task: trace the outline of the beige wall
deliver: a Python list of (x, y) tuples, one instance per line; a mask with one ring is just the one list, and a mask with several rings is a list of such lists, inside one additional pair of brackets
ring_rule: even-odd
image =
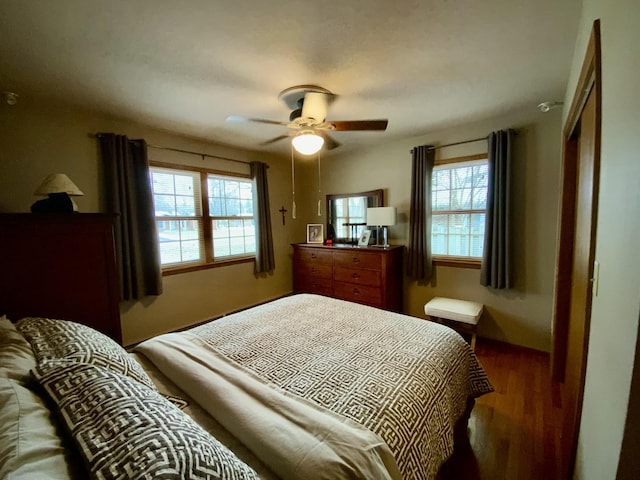
[[(599, 480), (638, 478), (638, 452), (625, 456), (626, 462), (618, 463), (625, 425), (628, 420), (627, 410), (638, 406), (629, 404), (629, 394), (632, 376), (637, 379), (640, 373), (633, 370), (639, 322), (640, 300), (640, 193), (640, 97), (638, 93), (638, 79), (640, 75), (640, 8), (637, 0), (584, 0), (581, 22), (567, 92), (565, 107), (572, 99), (594, 19), (601, 20), (602, 62), (602, 120), (600, 185), (596, 242), (596, 259), (600, 264), (599, 288), (593, 298), (592, 313), (582, 419), (580, 427), (575, 478)], [(631, 431), (640, 429), (638, 424), (627, 426)]]
[[(288, 216), (285, 227), (277, 210), (283, 205), (290, 210), (290, 163), (277, 157), (204, 143), (137, 125), (33, 98), (22, 96), (18, 105), (11, 107), (5, 104), (0, 106), (0, 212), (28, 212), (31, 204), (39, 198), (31, 194), (48, 173), (62, 172), (67, 174), (86, 195), (75, 199), (81, 212), (100, 212), (102, 203), (97, 141), (88, 134), (102, 131), (125, 134), (133, 138), (144, 138), (152, 144), (215, 154), (240, 160), (263, 160), (270, 165), (268, 173), (276, 262), (274, 275), (258, 278), (253, 275), (253, 263), (248, 263), (164, 277), (164, 293), (157, 297), (149, 297), (143, 301), (126, 303), (121, 306), (123, 334), (125, 344), (136, 342), (154, 335), (205, 320), (233, 310), (274, 298), (290, 292), (292, 287), (290, 242), (303, 240), (304, 225)], [(151, 159), (218, 168), (239, 168), (236, 164), (149, 149)]]
[[(390, 243), (407, 244), (410, 191), (411, 165), (410, 148), (424, 144), (442, 144), (482, 137), (495, 130), (516, 127), (520, 132), (516, 138), (514, 166), (514, 206), (516, 287), (508, 291), (497, 291), (480, 286), (480, 270), (445, 267), (436, 267), (434, 283), (426, 287), (405, 280), (405, 313), (424, 318), (423, 305), (434, 296), (448, 296), (482, 302), (486, 307), (486, 313), (480, 325), (480, 335), (541, 350), (549, 350), (555, 258), (560, 160), (560, 110), (555, 110), (543, 115), (532, 105), (529, 110), (405, 140), (392, 141), (370, 150), (343, 154), (322, 160), (322, 174), (323, 194), (348, 193), (384, 188), (385, 205), (397, 206), (399, 224), (390, 228)], [(486, 141), (438, 150), (438, 158), (448, 158), (477, 153), (487, 153)], [(308, 204), (317, 196), (317, 171), (313, 169), (313, 160), (299, 161), (311, 172), (304, 191), (309, 192)], [(313, 214), (307, 221), (315, 221)]]

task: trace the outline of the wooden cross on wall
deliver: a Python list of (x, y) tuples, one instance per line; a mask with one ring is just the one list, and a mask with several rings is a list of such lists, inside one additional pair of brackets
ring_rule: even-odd
[(285, 223), (285, 214), (288, 210), (283, 206), (282, 205), (281, 209), (277, 210), (282, 214), (282, 224), (284, 227)]

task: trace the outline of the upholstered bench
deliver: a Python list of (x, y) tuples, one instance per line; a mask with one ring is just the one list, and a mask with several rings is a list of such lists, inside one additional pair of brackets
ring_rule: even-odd
[(471, 335), (471, 348), (475, 350), (478, 323), (483, 311), (483, 304), (475, 302), (461, 300), (441, 297), (435, 297), (424, 305), (425, 314), (432, 320), (445, 325), (459, 332)]

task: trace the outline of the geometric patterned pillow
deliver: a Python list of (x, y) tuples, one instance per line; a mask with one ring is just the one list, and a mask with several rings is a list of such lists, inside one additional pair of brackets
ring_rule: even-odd
[(115, 341), (103, 334), (85, 325), (70, 321), (42, 318), (25, 318), (16, 322), (16, 327), (30, 343), (39, 363), (54, 359), (65, 359), (77, 362), (89, 363), (107, 368), (115, 372), (126, 375), (155, 390), (155, 385), (138, 362), (134, 359), (119, 345)]
[(67, 428), (75, 440), (93, 478), (106, 479), (258, 479), (257, 474), (231, 451), (158, 393), (125, 376), (91, 364), (69, 363), (63, 360), (43, 363), (34, 370), (35, 377), (41, 383), (58, 407)]

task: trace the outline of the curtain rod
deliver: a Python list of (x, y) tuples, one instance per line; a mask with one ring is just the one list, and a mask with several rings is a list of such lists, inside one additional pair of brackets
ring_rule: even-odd
[[(239, 163), (246, 164), (250, 164), (251, 162), (240, 160), (230, 158), (211, 154), (197, 152), (169, 147), (160, 146), (147, 143), (147, 147), (157, 149), (177, 152), (195, 155), (202, 157), (208, 157), (213, 158)], [(97, 138), (99, 138), (103, 135), (99, 134), (95, 134), (90, 136)]]
[[(427, 149), (430, 150), (436, 150), (441, 148), (453, 146), (470, 143), (476, 142), (484, 140), (487, 140), (488, 136), (486, 136), (484, 137), (468, 140), (447, 144), (436, 146), (431, 146)], [(520, 130), (514, 129), (507, 129), (515, 135), (518, 135), (519, 131)], [(409, 153), (413, 153), (413, 149), (411, 149)]]
[[(458, 142), (447, 144), (436, 146), (431, 146), (427, 149), (430, 150), (436, 150), (441, 148), (459, 145), (463, 144), (476, 142), (480, 141), (485, 140), (488, 138), (486, 137), (481, 137), (483, 138), (479, 138), (468, 140)], [(411, 148), (410, 153), (414, 152)]]

